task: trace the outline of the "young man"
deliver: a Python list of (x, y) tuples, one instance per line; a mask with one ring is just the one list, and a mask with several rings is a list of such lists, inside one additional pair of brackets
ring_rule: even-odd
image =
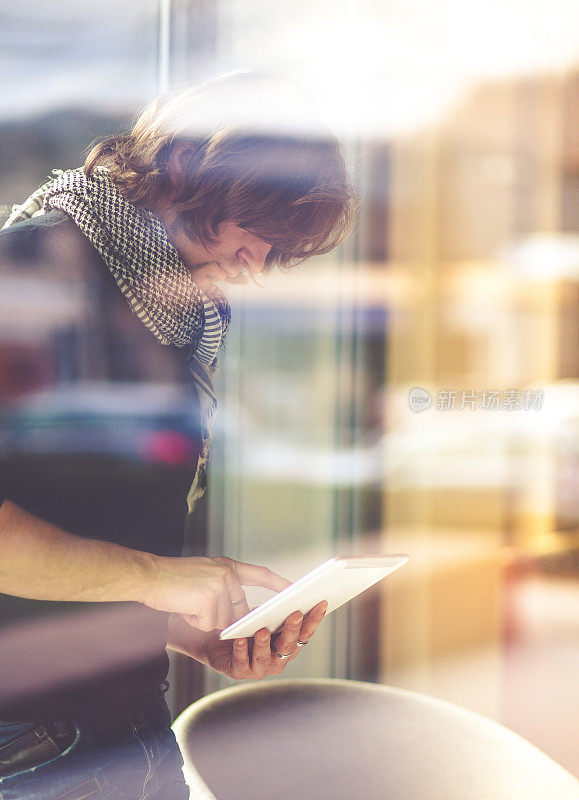
[[(145, 109), (129, 133), (108, 138), (93, 149), (82, 169), (69, 171), (46, 183), (13, 213), (0, 237), (0, 259), (15, 269), (45, 270), (73, 283), (81, 272), (97, 299), (92, 347), (114, 352), (127, 342), (138, 343), (129, 357), (132, 366), (146, 351), (164, 375), (186, 363), (196, 388), (201, 432), (195, 453), (190, 455), (195, 480), (175, 501), (175, 519), (159, 518), (154, 487), (138, 486), (131, 506), (128, 476), (112, 474), (105, 493), (78, 464), (63, 477), (41, 474), (35, 482), (29, 470), (1, 473), (0, 500), (0, 589), (24, 619), (32, 611), (34, 622), (8, 628), (0, 650), (0, 796), (49, 800), (61, 797), (154, 798), (174, 800), (188, 796), (162, 690), (167, 672), (166, 644), (234, 678), (258, 678), (281, 673), (315, 631), (326, 609), (323, 603), (304, 617), (294, 612), (274, 639), (263, 629), (250, 640), (219, 641), (218, 631), (249, 610), (242, 585), (257, 585), (280, 591), (288, 582), (266, 568), (224, 558), (181, 557), (185, 494), (190, 514), (204, 489), (215, 404), (211, 378), (230, 319), (228, 302), (215, 283), (263, 273), (276, 265), (284, 268), (334, 248), (347, 232), (352, 219), (352, 197), (339, 147), (333, 138), (276, 135), (256, 126), (247, 111), (260, 80), (241, 74), (168, 95)], [(50, 613), (55, 601), (65, 601), (75, 613), (61, 617)], [(228, 109), (224, 91), (235, 96), (236, 110)]]

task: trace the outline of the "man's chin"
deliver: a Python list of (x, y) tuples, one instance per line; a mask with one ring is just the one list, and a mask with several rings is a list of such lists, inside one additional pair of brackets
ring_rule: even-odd
[(203, 277), (193, 275), (192, 278), (193, 281), (197, 286), (200, 290), (205, 291), (213, 285), (210, 281)]
[(248, 278), (244, 271), (235, 276), (228, 276), (225, 280), (226, 284), (243, 285), (248, 283)]
[(192, 275), (192, 279), (201, 290), (207, 293), (213, 291), (218, 290), (216, 283), (217, 279), (206, 275), (201, 273), (196, 276), (194, 272)]

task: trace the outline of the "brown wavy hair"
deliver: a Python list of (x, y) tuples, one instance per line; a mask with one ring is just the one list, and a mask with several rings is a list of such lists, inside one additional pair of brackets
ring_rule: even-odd
[[(126, 198), (138, 207), (151, 208), (162, 198), (172, 197), (179, 212), (179, 223), (191, 238), (207, 246), (216, 241), (218, 225), (228, 219), (258, 236), (272, 246), (265, 265), (266, 271), (275, 265), (286, 268), (335, 248), (351, 229), (355, 212), (355, 201), (339, 144), (331, 134), (279, 134), (255, 122), (248, 112), (248, 106), (260, 101), (260, 86), (264, 81), (250, 73), (237, 73), (169, 94), (156, 100), (142, 111), (129, 132), (108, 137), (92, 148), (83, 167), (87, 176), (99, 165), (108, 168), (112, 179)], [(183, 177), (177, 192), (169, 167), (177, 145)], [(272, 106), (279, 100), (278, 82), (273, 81), (275, 92), (263, 97), (263, 118), (276, 113)], [(265, 81), (271, 90), (272, 83), (269, 76)], [(250, 103), (248, 89), (254, 94)]]

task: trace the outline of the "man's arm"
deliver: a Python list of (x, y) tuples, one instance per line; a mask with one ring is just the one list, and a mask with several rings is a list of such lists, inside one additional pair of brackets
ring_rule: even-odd
[(102, 541), (85, 539), (66, 532), (28, 513), (8, 500), (0, 506), (0, 593), (41, 600), (98, 602), (113, 601), (136, 601), (162, 611), (172, 612), (169, 623), (169, 646), (235, 679), (259, 679), (280, 673), (299, 651), (297, 642), (307, 642), (324, 616), (326, 603), (319, 604), (304, 617), (299, 611), (289, 616), (275, 642), (278, 652), (293, 654), (290, 659), (280, 659), (272, 653), (270, 632), (264, 628), (251, 639), (220, 640), (218, 630), (248, 611), (247, 602), (231, 604), (245, 595), (240, 584), (263, 586), (278, 591), (286, 587), (289, 582), (265, 568), (221, 558), (165, 558)]
[(143, 588), (150, 581), (153, 570), (152, 556), (117, 545), (97, 540), (85, 539), (66, 532), (53, 525), (30, 514), (7, 499), (0, 507), (0, 548), (3, 556), (0, 562), (0, 593), (41, 600), (89, 602), (127, 600), (143, 601)]
[(222, 558), (174, 558), (157, 556), (110, 543), (82, 538), (66, 532), (30, 514), (9, 501), (5, 501), (0, 508), (0, 593), (41, 600), (98, 602), (109, 601), (136, 601), (158, 610), (184, 614), (190, 624), (204, 631), (225, 627), (231, 622), (233, 609), (231, 603), (244, 595), (241, 584), (261, 586), (278, 591), (289, 585), (287, 581), (266, 568)]

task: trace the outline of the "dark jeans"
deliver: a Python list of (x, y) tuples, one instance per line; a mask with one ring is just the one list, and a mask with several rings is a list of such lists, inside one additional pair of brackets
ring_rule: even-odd
[(0, 722), (0, 800), (88, 800), (92, 798), (105, 800), (187, 800), (190, 796), (182, 772), (183, 759), (171, 728), (170, 714), (162, 693), (129, 719), (111, 726), (66, 720), (46, 723), (20, 722)]

